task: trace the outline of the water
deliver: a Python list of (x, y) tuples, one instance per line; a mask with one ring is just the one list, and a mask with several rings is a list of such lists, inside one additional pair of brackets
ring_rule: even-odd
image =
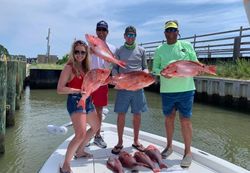
[[(69, 132), (65, 135), (55, 135), (49, 134), (46, 130), (47, 124), (61, 125), (69, 121), (65, 105), (66, 96), (61, 95), (57, 95), (55, 90), (30, 90), (27, 88), (24, 93), (21, 104), (21, 109), (16, 112), (16, 126), (7, 129), (5, 141), (6, 147), (6, 153), (0, 157), (0, 173), (33, 173), (37, 172), (43, 163), (62, 141), (72, 134), (72, 129), (69, 127)], [(250, 138), (249, 134), (250, 120), (250, 115), (195, 103), (194, 107), (192, 120), (193, 124), (193, 146), (250, 170)], [(148, 112), (143, 114), (141, 129), (145, 131), (160, 135), (165, 137), (164, 118), (161, 109), (161, 100), (159, 94), (150, 92), (146, 92), (147, 100), (150, 106)], [(110, 113), (105, 120), (105, 122), (116, 124), (116, 114), (113, 113), (114, 100), (115, 96), (115, 90), (110, 90), (110, 102), (109, 106)], [(174, 139), (178, 141), (183, 142), (180, 131), (180, 126), (178, 117), (176, 117), (175, 134)], [(132, 127), (131, 120), (131, 114), (129, 113), (126, 120), (126, 126)]]

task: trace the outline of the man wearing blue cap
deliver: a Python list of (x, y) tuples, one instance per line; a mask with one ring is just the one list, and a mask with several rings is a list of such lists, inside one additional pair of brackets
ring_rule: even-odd
[[(167, 145), (161, 154), (164, 159), (171, 155), (173, 151), (172, 147), (172, 143), (174, 130), (174, 122), (177, 110), (179, 111), (181, 128), (182, 135), (184, 140), (185, 148), (183, 159), (181, 161), (180, 165), (183, 167), (190, 167), (192, 160), (191, 146), (192, 136), (192, 125), (191, 120), (192, 110), (195, 88), (193, 77), (171, 77), (167, 78), (160, 76), (160, 91), (162, 99), (162, 106), (163, 112), (165, 116), (165, 125), (167, 140)], [(185, 60), (198, 61), (197, 57), (192, 45), (189, 42), (181, 40), (177, 40), (179, 33), (178, 26), (178, 22), (173, 20), (165, 22), (165, 31), (164, 33), (167, 41), (156, 49), (153, 59), (153, 71), (156, 75), (160, 75), (162, 69), (172, 62), (179, 60)]]
[[(105, 86), (102, 86), (94, 92), (93, 92), (91, 96), (92, 96), (93, 103), (95, 106), (99, 119), (100, 123), (102, 121), (102, 117), (103, 109), (104, 106), (107, 106), (108, 102), (108, 85), (103, 85)], [(112, 45), (106, 42), (106, 39), (109, 31), (108, 28), (108, 23), (103, 20), (102, 20), (98, 22), (96, 26), (96, 31), (97, 37), (104, 41), (108, 46), (112, 53), (115, 53), (116, 48)], [(101, 68), (106, 68), (111, 69), (111, 65), (109, 62), (105, 61), (94, 54), (92, 54), (91, 61), (91, 67), (92, 69)], [(100, 134), (100, 127), (96, 134), (94, 138), (94, 143), (98, 146), (102, 148), (106, 148), (107, 146), (106, 142), (105, 142)]]

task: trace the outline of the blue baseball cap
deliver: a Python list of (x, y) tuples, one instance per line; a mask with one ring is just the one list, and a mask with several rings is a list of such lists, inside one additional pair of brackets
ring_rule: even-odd
[(104, 28), (108, 30), (108, 26), (107, 22), (106, 22), (103, 20), (102, 20), (98, 22), (96, 26), (96, 28)]

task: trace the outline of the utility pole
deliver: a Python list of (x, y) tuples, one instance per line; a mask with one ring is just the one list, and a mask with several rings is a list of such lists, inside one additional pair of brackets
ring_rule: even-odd
[(47, 63), (49, 63), (50, 51), (50, 47), (49, 43), (50, 39), (50, 27), (48, 30), (48, 36), (46, 37), (47, 41), (47, 54), (46, 52), (47, 58)]

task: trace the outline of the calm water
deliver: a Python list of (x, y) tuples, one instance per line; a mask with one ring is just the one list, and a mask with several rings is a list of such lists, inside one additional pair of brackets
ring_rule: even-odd
[[(5, 141), (6, 143), (6, 153), (0, 157), (0, 173), (33, 173), (37, 172), (43, 163), (64, 139), (72, 134), (72, 129), (65, 135), (56, 135), (48, 134), (46, 128), (48, 124), (60, 125), (69, 121), (65, 106), (65, 101), (66, 97), (61, 95), (57, 95), (55, 90), (32, 90), (26, 89), (23, 96), (20, 110), (16, 112), (16, 126), (7, 129)], [(195, 103), (193, 114), (193, 146), (227, 160), (250, 170), (250, 137), (249, 133), (250, 121), (250, 115)], [(161, 100), (158, 93), (147, 92), (146, 94), (150, 107), (148, 112), (142, 115), (142, 130), (163, 136), (165, 136), (164, 121), (161, 110)], [(111, 89), (110, 96), (110, 103), (109, 105), (110, 113), (104, 121), (115, 124), (116, 120), (116, 115), (112, 112), (114, 100), (115, 91)], [(174, 139), (183, 143), (180, 131), (180, 125), (177, 117), (175, 135)], [(131, 114), (127, 114), (127, 119), (126, 126), (131, 127)]]

